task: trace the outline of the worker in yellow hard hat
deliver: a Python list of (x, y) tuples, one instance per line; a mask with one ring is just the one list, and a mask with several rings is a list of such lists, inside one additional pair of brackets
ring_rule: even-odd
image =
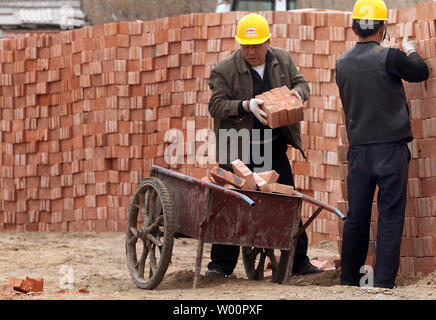
[[(403, 50), (392, 48), (386, 48), (380, 45), (387, 33), (388, 12), (385, 3), (381, 0), (358, 0), (354, 5), (352, 29), (359, 39), (354, 48), (341, 55), (336, 63), (336, 79), (346, 119), (346, 128), (349, 145), (348, 155), (349, 167), (347, 181), (349, 209), (343, 232), (343, 240), (341, 252), (341, 285), (373, 285), (377, 287), (393, 288), (399, 267), (400, 250), (407, 197), (408, 167), (411, 156), (407, 143), (413, 140), (407, 100), (402, 81), (419, 82), (429, 78), (429, 69), (416, 51), (416, 45), (405, 35), (402, 44)], [(368, 271), (364, 266), (368, 252), (372, 204), (376, 187), (379, 189), (377, 201), (378, 217), (376, 248), (376, 261), (373, 273), (362, 275)]]
[[(262, 109), (263, 101), (254, 97), (275, 87), (287, 86), (293, 94), (304, 102), (309, 98), (310, 92), (308, 83), (297, 69), (289, 54), (286, 50), (269, 46), (271, 35), (267, 20), (259, 14), (252, 13), (245, 16), (238, 22), (235, 39), (240, 45), (240, 49), (216, 65), (211, 72), (209, 82), (212, 93), (208, 106), (210, 113), (214, 120), (214, 126), (217, 142), (216, 157), (220, 167), (233, 172), (231, 161), (238, 159), (242, 160), (251, 170), (262, 171), (275, 170), (279, 175), (279, 183), (294, 185), (291, 167), (286, 153), (289, 144), (303, 153), (299, 124), (289, 125), (272, 129), (268, 126), (265, 113)], [(211, 261), (208, 265), (207, 275), (215, 274), (226, 275), (231, 275), (237, 263), (239, 252), (239, 247), (235, 246), (212, 244)], [(323, 271), (310, 264), (307, 254), (308, 235), (304, 232), (297, 242), (293, 272), (299, 274), (315, 273)], [(240, 142), (237, 138), (249, 135), (248, 143)], [(237, 151), (232, 155), (233, 146), (237, 144)], [(277, 283), (283, 280), (276, 278)]]

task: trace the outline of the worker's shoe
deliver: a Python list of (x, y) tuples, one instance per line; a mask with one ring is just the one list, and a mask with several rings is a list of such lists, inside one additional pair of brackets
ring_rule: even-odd
[(225, 277), (225, 274), (222, 272), (218, 270), (214, 269), (209, 269), (205, 274), (206, 277)]
[(398, 287), (395, 283), (393, 284), (374, 284), (374, 287), (379, 288), (390, 289), (394, 289)]
[(311, 264), (308, 258), (307, 257), (302, 261), (298, 263), (294, 263), (293, 268), (293, 272), (291, 272), (295, 275), (302, 275), (315, 274), (320, 273), (326, 271), (322, 269), (315, 266)]

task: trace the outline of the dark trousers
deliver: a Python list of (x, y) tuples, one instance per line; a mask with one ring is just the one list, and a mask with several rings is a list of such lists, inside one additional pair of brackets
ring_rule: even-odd
[(374, 269), (374, 286), (392, 288), (395, 284), (395, 280), (399, 266), (400, 249), (407, 197), (408, 168), (410, 159), (410, 153), (406, 143), (401, 142), (387, 143), (350, 146), (348, 153), (349, 169), (347, 180), (349, 209), (343, 232), (343, 240), (341, 254), (341, 284), (359, 286), (362, 275), (359, 271), (364, 264), (368, 253), (371, 213), (372, 205), (376, 186), (379, 187), (377, 202), (378, 212), (376, 248), (376, 263)]
[[(216, 244), (212, 244), (211, 251), (211, 261), (208, 265), (208, 269), (214, 269), (222, 272), (227, 275), (232, 274), (236, 266), (240, 250), (239, 246)], [(278, 183), (294, 186), (294, 183), (292, 171), (289, 160), (286, 154), (287, 148), (287, 144), (280, 138), (273, 142), (272, 155), (272, 170), (275, 170), (279, 175)], [(294, 266), (307, 261), (308, 238), (306, 232), (304, 231), (297, 240), (294, 261)], [(231, 167), (224, 165), (219, 165), (226, 170), (232, 171)], [(256, 167), (252, 165), (246, 165), (252, 170)], [(300, 218), (300, 227), (302, 226), (302, 222)]]

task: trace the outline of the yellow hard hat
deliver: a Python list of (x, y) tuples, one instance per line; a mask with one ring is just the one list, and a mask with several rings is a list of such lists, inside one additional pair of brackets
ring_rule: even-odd
[(355, 19), (373, 20), (386, 21), (388, 20), (388, 13), (386, 5), (383, 0), (357, 0), (354, 6), (352, 18)]
[(268, 23), (266, 19), (258, 14), (252, 13), (245, 16), (238, 22), (236, 35), (235, 38), (237, 42), (243, 45), (251, 45), (260, 44), (266, 42), (271, 36)]

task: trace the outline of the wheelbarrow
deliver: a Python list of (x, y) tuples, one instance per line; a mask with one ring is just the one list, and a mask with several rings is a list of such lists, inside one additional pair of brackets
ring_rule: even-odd
[[(297, 238), (311, 223), (323, 209), (334, 213), (342, 220), (347, 219), (338, 209), (296, 191), (291, 195), (225, 188), (167, 169), (153, 165), (149, 177), (142, 181), (136, 189), (129, 205), (125, 239), (127, 263), (128, 269), (135, 285), (143, 289), (154, 289), (161, 283), (171, 260), (174, 238), (193, 238), (198, 240), (195, 265), (193, 287), (197, 288), (199, 283), (204, 243), (215, 243), (242, 246), (242, 255), (244, 266), (248, 279), (264, 279), (266, 256), (271, 260), (272, 272), (271, 282), (289, 284), (291, 275)], [(305, 224), (299, 228), (302, 200), (318, 207)], [(274, 250), (280, 250), (280, 259), (277, 260)]]

